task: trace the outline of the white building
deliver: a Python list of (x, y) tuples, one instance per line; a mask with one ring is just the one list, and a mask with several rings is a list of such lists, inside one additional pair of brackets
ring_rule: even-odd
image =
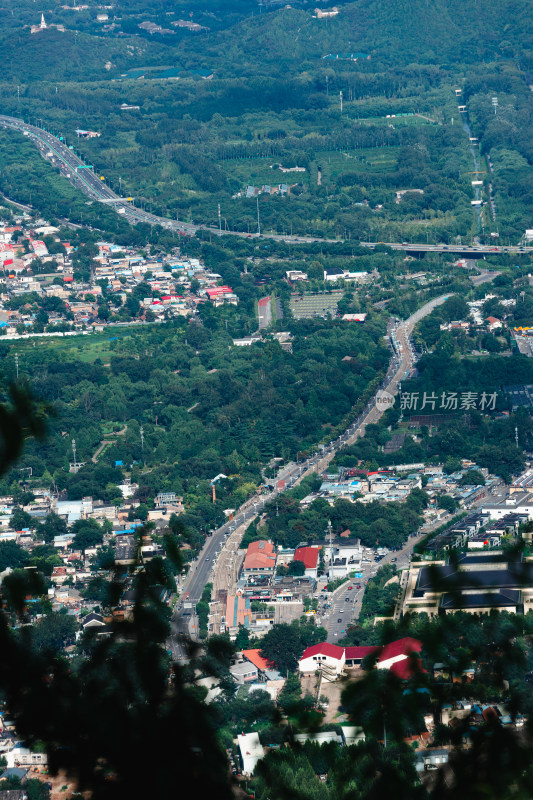
[(343, 671), (345, 664), (345, 649), (339, 646), (325, 642), (307, 648), (299, 662), (299, 671), (302, 673), (313, 673), (319, 670), (325, 674), (334, 678), (338, 677)]
[(510, 513), (521, 514), (527, 515), (529, 518), (533, 518), (533, 494), (525, 493), (521, 494), (517, 492), (508, 497), (503, 501), (499, 503), (487, 503), (483, 505), (481, 509), (482, 513), (488, 513), (491, 520), (498, 520)]
[(47, 753), (33, 753), (30, 749), (23, 747), (20, 743), (16, 743), (12, 749), (4, 753), (8, 768), (22, 767), (26, 766), (47, 765)]
[(330, 580), (348, 575), (352, 572), (360, 572), (362, 568), (362, 563), (363, 551), (358, 539), (356, 543), (343, 545), (334, 545), (324, 548), (324, 559), (327, 575)]
[(264, 755), (264, 751), (257, 732), (238, 735), (238, 744), (241, 756), (243, 767), (243, 774), (248, 776), (252, 775), (258, 762)]

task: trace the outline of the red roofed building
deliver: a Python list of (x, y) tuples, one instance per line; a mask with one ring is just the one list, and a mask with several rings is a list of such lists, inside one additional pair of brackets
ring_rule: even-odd
[(422, 649), (422, 642), (411, 637), (406, 637), (384, 646), (380, 655), (377, 665), (377, 669), (389, 669), (401, 679), (405, 680), (410, 678), (417, 672), (421, 670), (421, 666), (420, 653)]
[(213, 304), (217, 306), (227, 303), (234, 305), (238, 305), (238, 297), (229, 286), (221, 286), (206, 289), (206, 293)]
[(495, 330), (503, 327), (502, 323), (499, 319), (492, 316), (490, 316), (485, 319), (488, 329), (491, 332)]
[(335, 677), (341, 674), (345, 666), (351, 667), (360, 666), (364, 658), (373, 654), (379, 654), (376, 665), (376, 669), (388, 669), (402, 680), (407, 680), (422, 669), (420, 654), (422, 647), (422, 643), (414, 638), (407, 637), (381, 647), (343, 647), (327, 643), (321, 643), (306, 649), (299, 661), (299, 671), (303, 673), (310, 673), (321, 670), (326, 677)]
[(352, 646), (345, 648), (345, 660), (346, 666), (361, 666), (363, 660), (368, 656), (380, 651), (382, 649), (378, 646)]
[(317, 575), (319, 556), (320, 547), (315, 546), (313, 547), (298, 547), (295, 551), (293, 560), (303, 562), (305, 566), (305, 575), (316, 579)]
[(342, 673), (345, 665), (345, 651), (343, 647), (325, 642), (310, 647), (305, 650), (299, 662), (299, 671), (302, 673), (313, 673), (319, 670), (330, 679), (334, 679)]
[(273, 574), (276, 563), (276, 555), (272, 542), (264, 540), (259, 540), (250, 544), (247, 550), (243, 566), (243, 571), (245, 575), (260, 575), (269, 576)]

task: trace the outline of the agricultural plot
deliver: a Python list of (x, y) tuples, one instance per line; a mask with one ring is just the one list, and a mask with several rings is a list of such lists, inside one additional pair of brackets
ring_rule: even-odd
[(318, 293), (302, 295), (300, 294), (292, 294), (290, 300), (290, 308), (294, 318), (299, 319), (317, 317), (336, 316), (338, 303), (343, 298), (343, 291), (336, 291), (329, 293)]
[(6, 342), (10, 347), (10, 351), (15, 352), (15, 350), (21, 353), (21, 363), (24, 364), (24, 353), (33, 354), (40, 351), (47, 352), (53, 349), (58, 355), (58, 360), (77, 360), (88, 363), (92, 363), (97, 359), (107, 362), (116, 351), (111, 346), (111, 342), (131, 337), (131, 332), (124, 329), (108, 329), (107, 334), (95, 334), (53, 338), (36, 338)]
[(368, 148), (349, 151), (331, 151), (322, 153), (317, 156), (317, 162), (322, 169), (323, 179), (334, 181), (344, 173), (364, 172), (387, 173), (394, 171), (397, 166), (399, 147), (381, 147), (379, 148)]
[(254, 185), (258, 187), (265, 185), (277, 186), (282, 183), (290, 185), (299, 182), (307, 181), (307, 172), (283, 172), (270, 166), (279, 163), (279, 158), (270, 156), (267, 158), (226, 160), (217, 162), (220, 167), (230, 176), (240, 182), (242, 189), (247, 185)]

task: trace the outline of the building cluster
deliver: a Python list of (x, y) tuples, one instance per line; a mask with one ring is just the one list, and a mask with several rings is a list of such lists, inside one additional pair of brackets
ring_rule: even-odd
[[(91, 265), (90, 276), (82, 280), (75, 266), (76, 245), (69, 241), (61, 241), (58, 229), (41, 220), (32, 223), (29, 218), (21, 217), (12, 225), (0, 225), (0, 262), (2, 290), (0, 294), (0, 331), (4, 336), (11, 337), (32, 333), (39, 335), (58, 332), (102, 330), (107, 323), (115, 324), (133, 319), (140, 323), (163, 321), (173, 317), (193, 315), (200, 303), (208, 302), (217, 307), (224, 304), (238, 305), (238, 297), (229, 286), (223, 285), (221, 276), (208, 270), (198, 258), (180, 258), (179, 251), (165, 257), (105, 242), (98, 242), (98, 252)], [(127, 302), (132, 293), (139, 300), (140, 309), (133, 318)], [(35, 331), (40, 306), (46, 311), (46, 324)], [(100, 316), (104, 289), (107, 295), (105, 316)], [(139, 283), (145, 291), (139, 294)]]
[[(511, 312), (512, 307), (516, 305), (516, 298), (499, 298), (494, 294), (489, 294), (480, 299), (467, 302), (469, 309), (468, 319), (462, 320), (454, 320), (440, 324), (440, 329), (444, 331), (463, 331), (468, 334), (472, 329), (477, 332), (487, 332), (497, 334), (508, 327), (507, 318)], [(485, 303), (492, 299), (497, 299), (499, 306), (506, 310), (501, 319), (492, 315), (484, 316), (483, 309)], [(463, 263), (459, 260), (458, 264)]]
[[(495, 483), (494, 479), (489, 477), (486, 469), (479, 468), (472, 462), (464, 460), (463, 469), (453, 474), (445, 474), (442, 465), (426, 466), (422, 463), (401, 464), (370, 471), (359, 468), (348, 468), (340, 466), (337, 472), (326, 472), (318, 490), (308, 495), (300, 501), (303, 506), (309, 506), (316, 498), (324, 499), (332, 506), (338, 498), (354, 502), (367, 504), (374, 502), (402, 502), (416, 489), (424, 488), (430, 499), (430, 505), (426, 513), (428, 520), (438, 517), (437, 505), (440, 495), (449, 495), (461, 506), (467, 508), (488, 495)], [(483, 475), (484, 485), (463, 485), (463, 475), (474, 470)], [(388, 451), (385, 444), (384, 451), (391, 453), (400, 448), (393, 445)]]
[(224, 626), (233, 639), (243, 626), (256, 636), (262, 636), (274, 625), (300, 618), (304, 613), (315, 614), (311, 609), (305, 612), (316, 592), (330, 581), (350, 577), (362, 577), (362, 562), (368, 559), (359, 540), (336, 540), (331, 539), (291, 549), (275, 548), (271, 541), (259, 540), (251, 543), (244, 554), (234, 594), (228, 594), (216, 599), (225, 603)]
[(432, 616), (465, 611), (478, 614), (489, 613), (494, 610), (515, 613), (528, 613), (533, 607), (533, 557), (526, 555), (520, 547), (511, 547), (521, 543), (530, 544), (532, 536), (527, 525), (533, 518), (533, 469), (528, 469), (509, 486), (503, 499), (482, 498), (468, 514), (452, 524), (426, 544), (424, 559), (412, 560), (408, 570), (402, 572), (400, 584), (402, 588), (397, 614), (426, 613)]
[[(263, 194), (272, 195), (281, 195), (281, 196), (290, 194), (291, 188), (294, 188), (285, 183), (274, 185), (265, 184), (258, 187), (253, 185), (247, 185), (244, 194), (245, 198), (252, 198)], [(242, 196), (242, 193), (238, 193), (236, 197)]]
[[(108, 505), (89, 496), (80, 500), (64, 500), (44, 489), (33, 489), (35, 499), (21, 509), (38, 523), (45, 521), (48, 515), (55, 514), (65, 522), (67, 532), (55, 536), (51, 542), (45, 542), (29, 527), (17, 529), (13, 523), (18, 508), (11, 496), (0, 497), (0, 543), (15, 542), (30, 554), (35, 548), (48, 543), (55, 549), (55, 563), (52, 570), (48, 595), (53, 610), (60, 611), (64, 609), (81, 622), (90, 609), (94, 607), (94, 600), (84, 600), (84, 592), (96, 576), (109, 574), (97, 568), (99, 546), (109, 546), (114, 549), (116, 563), (124, 565), (133, 564), (137, 555), (136, 548), (136, 530), (144, 523), (134, 516), (140, 502), (133, 497), (137, 485), (126, 483), (119, 487), (123, 495), (122, 505)], [(157, 538), (157, 531), (162, 527), (166, 526), (171, 515), (183, 513), (183, 501), (172, 492), (159, 492), (149, 510), (147, 521), (155, 524), (155, 535), (147, 534), (143, 537), (139, 554), (144, 563), (159, 555), (164, 555)], [(103, 544), (97, 546), (81, 547), (76, 536), (82, 522), (93, 520), (103, 526)], [(0, 582), (12, 570), (8, 569), (0, 575)], [(119, 607), (125, 613), (131, 607), (127, 604)]]
[[(135, 517), (135, 510), (140, 503), (131, 497), (136, 486), (125, 484), (122, 489), (125, 496), (123, 506), (108, 506), (89, 497), (76, 501), (65, 501), (43, 489), (33, 491), (36, 499), (22, 509), (38, 522), (44, 522), (49, 513), (54, 513), (66, 523), (67, 532), (56, 536), (50, 541), (45, 541), (30, 527), (18, 530), (10, 522), (17, 508), (11, 496), (0, 497), (0, 543), (17, 542), (30, 556), (34, 550), (44, 545), (53, 548), (52, 570), (47, 582), (47, 599), (52, 611), (66, 615), (75, 621), (73, 638), (64, 642), (64, 654), (67, 658), (74, 654), (76, 643), (90, 631), (93, 636), (109, 636), (111, 623), (128, 619), (133, 611), (135, 598), (130, 580), (126, 580), (121, 598), (113, 610), (105, 615), (96, 611), (101, 604), (90, 587), (96, 579), (110, 580), (112, 575), (109, 569), (102, 567), (99, 562), (101, 548), (114, 551), (116, 565), (129, 565), (140, 559), (143, 564), (157, 556), (166, 557), (158, 535), (172, 513), (180, 513), (184, 510), (181, 498), (170, 492), (160, 492), (147, 516), (156, 524), (152, 531), (145, 534), (139, 543), (137, 532), (143, 522)], [(7, 713), (0, 711), (0, 756), (6, 759), (7, 771), (3, 771), (2, 778), (18, 777), (22, 781), (41, 770), (46, 771), (47, 759), (46, 753), (29, 750), (15, 731), (15, 725), (9, 719)], [(80, 523), (94, 520), (103, 525), (103, 542), (96, 546), (82, 545), (76, 537)], [(26, 597), (26, 610), (28, 619), (36, 624), (42, 616), (38, 598)], [(0, 585), (13, 570), (8, 567), (0, 575)], [(162, 599), (168, 599), (168, 592)], [(2, 787), (0, 778), (0, 796)]]
[[(485, 665), (474, 662), (457, 673), (452, 672), (446, 663), (437, 663), (424, 667), (422, 642), (410, 636), (381, 646), (339, 646), (323, 642), (307, 648), (299, 659), (298, 670), (302, 680), (315, 679), (319, 681), (319, 693), (326, 684), (338, 685), (339, 697), (347, 679), (353, 679), (363, 670), (387, 670), (404, 683), (419, 676), (436, 689), (442, 684), (453, 683), (459, 686), (471, 683), (479, 669), (482, 674)], [(444, 705), (440, 711), (440, 718), (436, 720), (433, 712), (422, 714), (419, 730), (403, 740), (414, 750), (416, 771), (421, 774), (438, 769), (453, 759), (454, 751), (471, 748), (477, 730), (489, 723), (504, 729), (520, 732), (527, 720), (521, 713), (513, 714), (504, 702), (484, 702), (470, 698), (455, 700)], [(240, 733), (236, 740), (240, 756), (240, 764), (244, 777), (252, 776), (258, 763), (271, 748), (267, 745), (263, 746), (258, 733)], [(366, 739), (363, 728), (340, 724), (335, 731), (320, 731), (296, 735), (295, 740), (300, 743), (310, 740), (319, 743), (334, 742), (340, 746), (350, 745)], [(443, 725), (458, 733), (454, 745), (440, 743), (436, 736)], [(242, 674), (248, 669), (247, 664), (253, 667), (254, 656), (248, 659), (248, 653), (257, 654), (261, 660), (260, 651), (244, 651), (241, 656)], [(267, 683), (253, 683), (249, 687), (254, 689), (265, 688)], [(266, 661), (263, 669), (269, 669)]]

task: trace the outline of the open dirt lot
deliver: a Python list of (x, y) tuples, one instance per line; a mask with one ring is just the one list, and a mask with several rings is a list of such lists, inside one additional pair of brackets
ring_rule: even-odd
[(347, 716), (339, 711), (341, 703), (341, 694), (349, 683), (360, 681), (365, 674), (360, 670), (350, 670), (344, 679), (332, 682), (322, 679), (320, 687), (319, 696), (323, 696), (330, 700), (325, 712), (324, 723), (343, 723), (347, 721)]

